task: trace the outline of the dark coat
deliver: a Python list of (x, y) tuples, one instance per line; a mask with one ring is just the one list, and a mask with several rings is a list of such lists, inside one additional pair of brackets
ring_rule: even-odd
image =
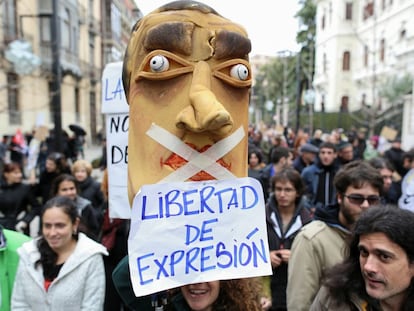
[(14, 230), (17, 222), (17, 215), (23, 211), (27, 212), (22, 220), (29, 224), (35, 216), (39, 215), (41, 206), (34, 194), (32, 186), (23, 183), (7, 184), (3, 178), (0, 183), (0, 212), (4, 215), (0, 217), (0, 223), (4, 228)]
[[(324, 206), (336, 203), (336, 190), (333, 184), (333, 180), (335, 175), (338, 170), (337, 166), (333, 164), (333, 165), (329, 167), (324, 167), (318, 160), (317, 162), (303, 169), (301, 175), (306, 187), (307, 195), (311, 206), (315, 207), (320, 206)], [(319, 183), (319, 179), (325, 175), (326, 179), (329, 172), (329, 187), (332, 191), (329, 197), (329, 202), (318, 202), (317, 197)]]
[(79, 194), (80, 196), (89, 200), (95, 209), (100, 208), (103, 206), (104, 202), (104, 198), (100, 183), (94, 179), (90, 176), (89, 176), (82, 182), (77, 182), (79, 189)]
[[(306, 224), (312, 221), (312, 217), (308, 209), (305, 208), (303, 202), (303, 198), (297, 206), (294, 215), (285, 232), (281, 229), (282, 225), (276, 199), (274, 195), (272, 194), (269, 199), (266, 209), (266, 218), (269, 247), (270, 250), (291, 249), (294, 239), (302, 227)], [(273, 274), (271, 280), (272, 304), (272, 310), (286, 309), (286, 291), (288, 276), (288, 264), (283, 263), (278, 267), (273, 270)]]
[(46, 170), (40, 175), (38, 184), (35, 187), (35, 195), (41, 198), (41, 203), (44, 204), (52, 197), (50, 191), (53, 181), (60, 173), (56, 172), (47, 172)]

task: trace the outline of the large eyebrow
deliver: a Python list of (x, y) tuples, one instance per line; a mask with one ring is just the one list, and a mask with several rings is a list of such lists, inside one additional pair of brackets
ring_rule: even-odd
[(148, 30), (146, 38), (144, 42), (144, 48), (151, 50), (161, 49), (169, 51), (181, 53), (185, 55), (190, 55), (192, 50), (192, 35), (195, 27), (193, 23), (181, 22), (169, 22), (159, 25), (155, 26)]
[(246, 37), (238, 33), (230, 31), (222, 30), (217, 32), (217, 35), (215, 45), (215, 59), (234, 58), (240, 58), (247, 59), (247, 55), (251, 52), (251, 41)]

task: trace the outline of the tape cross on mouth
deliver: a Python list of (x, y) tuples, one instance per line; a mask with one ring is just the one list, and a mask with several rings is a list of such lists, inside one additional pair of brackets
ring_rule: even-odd
[(245, 134), (242, 126), (239, 128), (229, 136), (217, 142), (204, 152), (201, 153), (187, 145), (177, 137), (161, 127), (155, 124), (152, 124), (146, 133), (150, 137), (171, 151), (189, 162), (184, 165), (158, 182), (158, 183), (177, 182), (184, 181), (195, 175), (201, 171), (204, 171), (219, 180), (223, 179), (236, 178), (234, 174), (226, 168), (220, 165), (216, 161), (218, 160), (234, 148), (243, 138)]

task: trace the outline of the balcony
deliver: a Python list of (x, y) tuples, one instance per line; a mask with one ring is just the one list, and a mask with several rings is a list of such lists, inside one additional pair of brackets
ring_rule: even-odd
[[(83, 76), (79, 66), (79, 56), (66, 49), (62, 48), (59, 50), (60, 56), (60, 61), (61, 67), (63, 72), (69, 72), (76, 76)], [(52, 55), (51, 42), (43, 42), (40, 46), (40, 51), (41, 51), (40, 55), (42, 62), (41, 68), (46, 71), (52, 71), (52, 61), (53, 63)]]

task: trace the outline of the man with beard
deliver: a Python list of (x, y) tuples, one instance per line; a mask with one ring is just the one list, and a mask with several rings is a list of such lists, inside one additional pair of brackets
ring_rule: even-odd
[(326, 207), (320, 207), (316, 209), (314, 221), (303, 227), (293, 242), (288, 270), (287, 303), (288, 311), (308, 310), (321, 285), (321, 281), (324, 270), (342, 261), (345, 255), (346, 240), (349, 236), (352, 228), (362, 212), (371, 206), (379, 204), (383, 190), (383, 180), (379, 172), (366, 162), (354, 161), (344, 166), (335, 176), (334, 183), (337, 194), (337, 203)]

